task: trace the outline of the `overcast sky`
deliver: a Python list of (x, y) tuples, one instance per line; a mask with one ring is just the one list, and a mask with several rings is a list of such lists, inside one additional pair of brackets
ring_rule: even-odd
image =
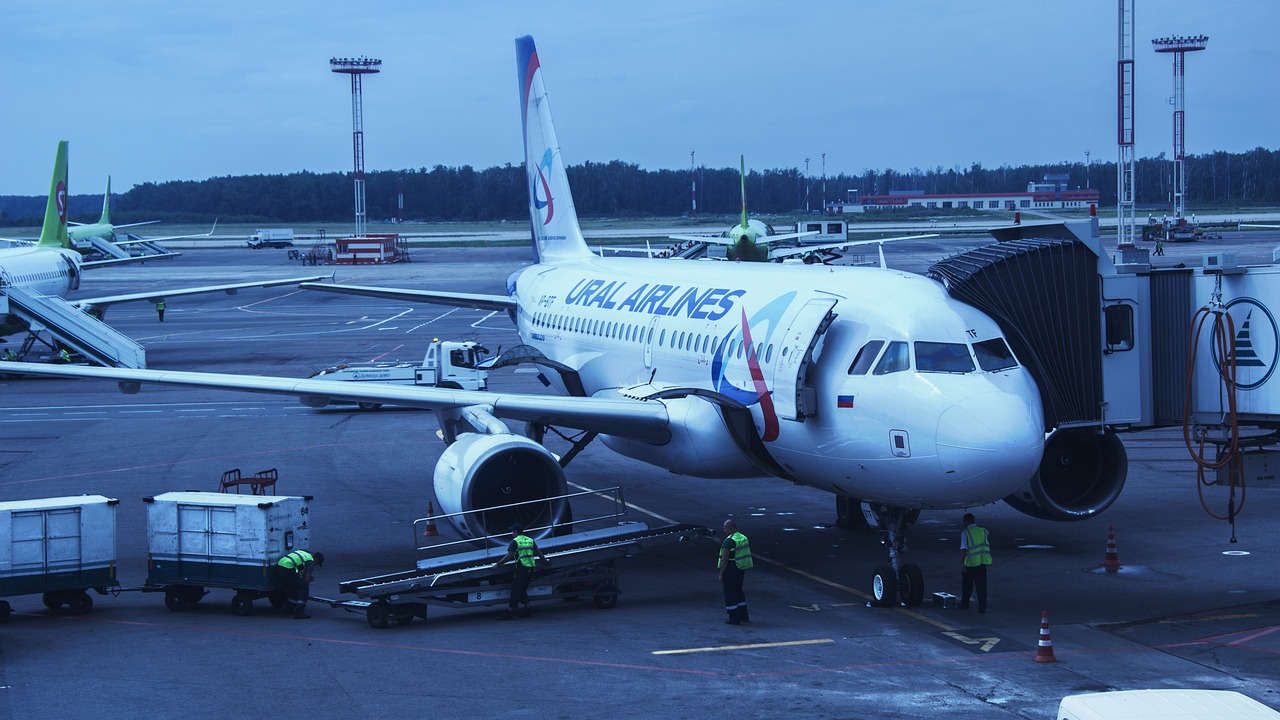
[[(648, 169), (689, 168), (692, 150), (699, 166), (734, 167), (741, 152), (752, 169), (808, 167), (814, 177), (837, 172), (1011, 164), (1116, 160), (1117, 3), (1113, 1), (917, 0), (912, 2), (668, 0), (636, 2), (501, 1), (268, 1), (170, 2), (64, 0), (6, 4), (0, 26), (1, 194), (44, 195), (57, 139), (69, 139), (72, 193), (100, 193), (109, 174), (118, 193), (140, 183), (231, 175), (351, 171), (351, 98), (349, 76), (330, 73), (328, 59), (363, 55), (383, 59), (383, 72), (364, 81), (365, 165), (368, 170), (519, 163), (522, 153), (513, 39), (534, 35), (566, 160), (570, 164), (619, 159)], [(1170, 35), (1208, 35), (1208, 50), (1187, 56), (1187, 152), (1280, 147), (1280, 44), (1271, 35), (1280, 24), (1280, 4), (1269, 0), (1136, 0), (1137, 156), (1171, 152), (1172, 60), (1153, 51), (1150, 39)]]

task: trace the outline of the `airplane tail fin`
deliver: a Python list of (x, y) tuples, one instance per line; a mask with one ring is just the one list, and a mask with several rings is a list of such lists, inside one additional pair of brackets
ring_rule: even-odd
[(67, 169), (68, 141), (58, 141), (54, 170), (41, 233), (37, 246), (48, 247), (70, 248), (71, 244), (67, 233), (67, 208), (68, 200), (67, 183), (68, 173)]
[(746, 202), (745, 185), (745, 156), (740, 154), (740, 178), (741, 200), (741, 227), (744, 233), (748, 230), (748, 215)]
[(530, 35), (516, 39), (518, 76), (524, 136), (525, 164), (535, 258), (539, 262), (592, 255), (582, 235), (572, 198), (559, 145), (556, 138), (534, 41)]
[(98, 222), (101, 224), (110, 224), (110, 209), (111, 183), (110, 176), (108, 176), (102, 211), (101, 216)]

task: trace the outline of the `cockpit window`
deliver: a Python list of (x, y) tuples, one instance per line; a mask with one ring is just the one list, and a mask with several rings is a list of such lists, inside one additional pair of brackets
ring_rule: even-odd
[(991, 372), (1017, 367), (1017, 363), (1011, 351), (1003, 338), (997, 337), (989, 340), (979, 342), (974, 344), (974, 349), (980, 366), (984, 371)]
[(874, 375), (882, 375), (909, 370), (910, 366), (908, 347), (906, 342), (896, 341), (890, 343), (874, 370)]
[(973, 372), (974, 364), (967, 345), (962, 343), (951, 343), (925, 342), (915, 342), (916, 368), (920, 372), (961, 373)]
[(864, 375), (869, 371), (884, 344), (883, 340), (871, 340), (866, 343), (858, 352), (849, 369), (847, 374), (854, 375)]

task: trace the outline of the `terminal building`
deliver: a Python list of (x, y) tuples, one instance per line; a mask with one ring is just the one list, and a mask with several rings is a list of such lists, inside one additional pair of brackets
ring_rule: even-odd
[(857, 190), (849, 190), (850, 196), (845, 202), (835, 201), (828, 204), (828, 211), (834, 213), (856, 213), (889, 208), (919, 207), (929, 209), (969, 209), (991, 211), (1085, 209), (1100, 202), (1100, 192), (1096, 189), (1072, 189), (1067, 186), (1068, 175), (1064, 174), (1044, 175), (1043, 183), (1029, 183), (1025, 192), (1003, 192), (960, 194), (931, 194), (916, 190), (893, 191), (886, 195), (867, 195), (859, 197)]

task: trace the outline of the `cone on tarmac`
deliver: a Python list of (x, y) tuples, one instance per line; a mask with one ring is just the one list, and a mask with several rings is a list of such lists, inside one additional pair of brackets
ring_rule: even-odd
[(423, 537), (434, 537), (440, 534), (432, 516), (434, 515), (434, 509), (433, 502), (429, 501), (428, 514), (427, 521), (424, 528)]
[(1121, 567), (1116, 546), (1114, 534), (1114, 527), (1111, 525), (1106, 548), (1103, 565), (1107, 573), (1113, 573), (1118, 571)]
[(1038, 663), (1059, 662), (1054, 655), (1047, 614), (1047, 611), (1043, 611), (1038, 646), (1034, 661)]

